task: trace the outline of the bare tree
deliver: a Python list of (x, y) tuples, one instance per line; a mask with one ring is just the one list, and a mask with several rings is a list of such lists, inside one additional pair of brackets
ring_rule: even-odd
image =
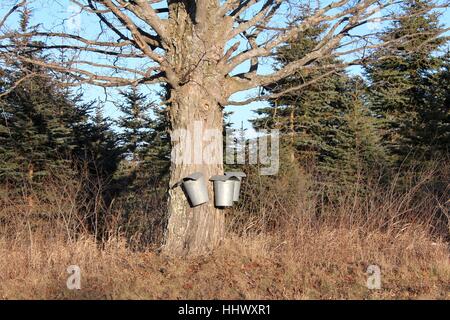
[[(287, 77), (300, 70), (306, 72), (320, 67), (328, 74), (351, 65), (363, 62), (371, 49), (392, 44), (376, 42), (376, 33), (363, 26), (368, 24), (396, 20), (396, 7), (405, 0), (167, 0), (64, 0), (78, 8), (80, 15), (90, 15), (98, 20), (98, 33), (94, 37), (92, 32), (74, 32), (46, 30), (38, 27), (31, 32), (20, 33), (7, 26), (7, 21), (26, 1), (16, 2), (0, 21), (0, 58), (4, 60), (17, 60), (38, 65), (71, 77), (70, 85), (88, 84), (107, 87), (160, 83), (166, 84), (169, 91), (167, 105), (173, 140), (181, 139), (173, 133), (181, 128), (193, 133), (195, 123), (202, 123), (202, 131), (213, 129), (222, 130), (223, 108), (228, 105), (244, 105), (250, 102), (275, 97), (258, 94), (244, 101), (229, 101), (234, 93), (261, 87)], [(165, 247), (166, 253), (179, 255), (204, 253), (218, 245), (224, 234), (224, 215), (210, 203), (191, 209), (180, 188), (171, 188), (169, 192), (169, 218)], [(297, 38), (304, 30), (326, 24), (326, 30), (314, 50), (299, 59), (268, 73), (260, 70), (263, 61), (272, 58), (279, 47)], [(173, 153), (170, 182), (171, 186), (190, 173), (200, 171), (207, 177), (223, 173), (223, 152), (213, 152), (201, 163), (188, 162)], [(52, 52), (59, 50), (70, 53), (70, 60), (49, 62), (16, 53), (18, 42), (13, 40), (32, 36), (41, 41), (25, 43), (27, 49)], [(449, 0), (432, 3), (429, 9), (449, 6)], [(278, 96), (293, 90), (299, 90), (307, 84), (277, 92)], [(394, 41), (399, 42), (410, 40), (415, 35), (409, 35)], [(322, 60), (337, 62), (327, 65), (316, 63)], [(222, 150), (222, 141), (215, 141), (217, 150)], [(213, 190), (209, 187), (210, 199)], [(195, 148), (189, 144), (185, 148)]]

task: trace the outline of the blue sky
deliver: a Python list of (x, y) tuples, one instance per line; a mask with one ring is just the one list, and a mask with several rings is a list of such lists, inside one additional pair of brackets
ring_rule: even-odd
[[(43, 23), (44, 27), (50, 30), (61, 30), (61, 22), (62, 18), (69, 18), (74, 16), (75, 8), (70, 6), (68, 0), (31, 0), (32, 6), (34, 8), (33, 23)], [(117, 101), (117, 94), (115, 90), (108, 90), (108, 96), (103, 88), (88, 86), (83, 86), (85, 100), (96, 100), (104, 102), (105, 106), (104, 108), (105, 114), (112, 118), (116, 118), (119, 114), (111, 101)], [(255, 117), (253, 110), (268, 104), (264, 102), (255, 102), (247, 106), (228, 106), (225, 110), (233, 112), (231, 119), (237, 129), (242, 125), (249, 130), (250, 135), (254, 134), (250, 124), (248, 120)], [(91, 15), (83, 15), (79, 18), (72, 18), (69, 23), (78, 24), (81, 29), (81, 33), (89, 35), (99, 26), (95, 17)], [(231, 98), (234, 100), (242, 100), (251, 95), (255, 90), (247, 92), (243, 92), (236, 94)], [(442, 15), (442, 23), (449, 28), (450, 25), (450, 11), (448, 10)], [(8, 6), (14, 0), (2, 0), (2, 4), (0, 4), (0, 16), (4, 13)], [(156, 98), (156, 93), (158, 88), (154, 86), (145, 86), (144, 91)], [(265, 64), (261, 64), (263, 74), (271, 72), (271, 65), (269, 61)], [(234, 72), (244, 72), (248, 67), (248, 63), (238, 67)], [(354, 73), (358, 73), (359, 68), (352, 68), (349, 72)], [(367, 32), (367, 28), (365, 27), (358, 32)], [(67, 20), (64, 25), (67, 26)]]

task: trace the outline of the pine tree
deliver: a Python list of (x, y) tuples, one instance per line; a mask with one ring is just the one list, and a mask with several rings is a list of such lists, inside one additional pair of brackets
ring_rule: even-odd
[(127, 91), (120, 92), (124, 101), (116, 105), (123, 114), (116, 123), (122, 131), (120, 135), (121, 145), (125, 153), (125, 157), (122, 162), (121, 166), (122, 175), (126, 175), (127, 184), (139, 188), (153, 187), (161, 185), (168, 172), (170, 163), (170, 140), (167, 133), (168, 125), (166, 118), (165, 110), (160, 107), (154, 102), (149, 100), (147, 95), (140, 92), (135, 88), (131, 88)]
[[(400, 18), (384, 31), (380, 37), (380, 41), (386, 42), (411, 35), (406, 42), (394, 45), (389, 45), (374, 52), (372, 57), (374, 62), (365, 67), (370, 83), (371, 108), (382, 120), (383, 140), (393, 156), (393, 161), (402, 161), (406, 156), (413, 154), (412, 158), (423, 155), (432, 150), (428, 147), (434, 143), (435, 137), (429, 136), (435, 131), (429, 131), (432, 119), (443, 117), (442, 110), (434, 108), (433, 94), (431, 90), (434, 85), (433, 80), (442, 63), (442, 59), (435, 54), (444, 41), (436, 37), (441, 30), (438, 13), (426, 11), (433, 5), (430, 1), (418, 0), (406, 0), (402, 5), (403, 12)], [(387, 57), (383, 59), (376, 58), (383, 55)]]
[(415, 135), (411, 137), (411, 142), (418, 148), (420, 148), (420, 153), (429, 158), (444, 156), (448, 155), (450, 151), (450, 53), (448, 53), (441, 58), (442, 63), (437, 72), (433, 72), (426, 77), (424, 81), (428, 88), (424, 93), (424, 107), (418, 110), (418, 118), (417, 125), (415, 129)]
[(144, 159), (143, 167), (153, 172), (154, 180), (155, 183), (166, 184), (168, 177), (170, 166), (170, 158), (171, 146), (170, 137), (168, 133), (169, 123), (167, 117), (167, 110), (160, 106), (154, 104), (152, 109), (154, 117), (152, 128), (149, 134), (148, 141), (148, 145), (146, 149), (143, 153), (143, 161)]
[[(14, 62), (3, 70), (1, 89), (4, 94), (1, 100), (2, 116), (0, 120), (0, 179), (16, 182), (25, 180), (32, 184), (39, 182), (39, 177), (45, 176), (55, 170), (71, 170), (70, 160), (72, 151), (76, 148), (75, 133), (75, 126), (83, 121), (83, 110), (76, 105), (80, 97), (75, 97), (66, 89), (61, 88), (58, 81), (43, 68), (20, 61)], [(21, 18), (21, 32), (34, 30), (29, 24), (31, 12), (25, 8)], [(24, 47), (17, 53), (21, 56), (30, 58), (40, 54), (38, 52), (34, 52)], [(33, 41), (31, 38), (17, 38), (17, 43), (26, 44)]]
[(346, 187), (370, 176), (371, 172), (380, 173), (384, 166), (386, 159), (386, 153), (381, 144), (376, 127), (377, 125), (377, 119), (372, 116), (369, 110), (366, 95), (366, 87), (364, 81), (358, 77), (353, 77), (349, 83), (348, 91), (344, 93), (345, 99), (345, 111), (340, 119), (339, 128), (332, 141), (326, 144), (326, 153), (320, 165), (323, 171), (327, 173), (334, 186), (340, 185)]
[(87, 151), (88, 161), (91, 171), (97, 178), (104, 179), (108, 179), (112, 177), (117, 169), (123, 151), (118, 146), (118, 138), (116, 133), (112, 129), (112, 122), (109, 118), (104, 116), (103, 111), (103, 106), (99, 103), (95, 109), (95, 114), (91, 117), (85, 141)]
[(123, 91), (119, 94), (124, 98), (124, 102), (116, 105), (123, 114), (116, 123), (124, 131), (120, 136), (121, 142), (128, 158), (132, 161), (137, 163), (141, 160), (144, 150), (147, 146), (150, 132), (153, 126), (153, 121), (150, 115), (150, 111), (153, 106), (153, 102), (148, 102), (147, 96), (139, 92), (136, 87), (132, 87), (129, 91)]
[[(300, 163), (310, 160), (317, 162), (325, 183), (329, 183), (333, 186), (344, 186), (354, 181), (359, 173), (366, 169), (370, 163), (382, 162), (383, 151), (378, 141), (374, 126), (374, 120), (368, 110), (364, 94), (364, 84), (362, 80), (348, 76), (343, 70), (323, 77), (321, 81), (315, 82), (299, 90), (292, 91), (272, 101), (270, 107), (260, 109), (256, 111), (259, 116), (253, 123), (256, 129), (267, 128), (278, 128), (283, 135), (283, 147), (284, 151), (291, 154), (289, 158), (296, 160)], [(297, 42), (289, 44), (278, 52), (278, 62), (283, 65), (304, 55), (315, 47), (324, 29), (319, 28), (314, 30), (308, 30), (299, 37)], [(267, 87), (266, 89), (273, 93), (280, 92), (288, 88), (306, 83), (313, 77), (322, 76), (325, 71), (319, 69), (310, 74), (299, 72), (290, 78)], [(325, 60), (318, 63), (317, 67), (330, 61)]]

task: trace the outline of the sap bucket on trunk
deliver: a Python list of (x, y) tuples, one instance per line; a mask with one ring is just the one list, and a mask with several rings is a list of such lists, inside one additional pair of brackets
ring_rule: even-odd
[(239, 177), (231, 176), (220, 175), (211, 177), (210, 181), (213, 181), (214, 185), (214, 189), (215, 205), (217, 207), (229, 207), (233, 206), (233, 201), (235, 182), (239, 180)]
[(202, 173), (196, 172), (182, 179), (180, 183), (185, 194), (191, 206), (194, 207), (205, 203), (209, 201), (207, 187), (205, 179)]
[(244, 172), (226, 172), (225, 175), (230, 177), (233, 176), (238, 178), (238, 180), (235, 180), (234, 183), (234, 188), (233, 201), (235, 202), (239, 201), (240, 192), (241, 184), (243, 178), (247, 176), (246, 175)]

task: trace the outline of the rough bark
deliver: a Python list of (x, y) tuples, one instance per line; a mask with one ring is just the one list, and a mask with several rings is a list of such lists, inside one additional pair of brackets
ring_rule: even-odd
[[(202, 172), (208, 184), (209, 202), (191, 209), (181, 187), (177, 187), (169, 189), (169, 219), (166, 234), (165, 252), (172, 255), (193, 255), (207, 253), (219, 244), (224, 234), (224, 212), (214, 207), (212, 183), (207, 180), (214, 175), (223, 174), (223, 167), (222, 140), (216, 141), (207, 141), (208, 146), (205, 146), (201, 149), (212, 147), (220, 152), (205, 153), (203, 161), (211, 163), (197, 162), (194, 158), (199, 156), (193, 148), (200, 142), (192, 140), (185, 145), (184, 152), (190, 152), (186, 149), (191, 148), (192, 163), (173, 152), (172, 159), (170, 186), (173, 186), (184, 177), (195, 172)], [(172, 126), (172, 131), (184, 129), (194, 138), (194, 132), (198, 131), (201, 125), (203, 132), (195, 136), (206, 137), (204, 131), (214, 129), (222, 132), (222, 112), (219, 106), (196, 85), (189, 85), (175, 92), (171, 106), (170, 115)], [(173, 141), (174, 145), (180, 141)]]
[[(174, 2), (168, 7), (172, 12), (174, 19), (169, 21), (171, 33), (171, 41), (167, 56), (168, 61), (173, 67), (179, 81), (175, 86), (172, 82), (170, 93), (169, 118), (171, 126), (172, 142), (174, 149), (179, 141), (177, 132), (181, 129), (191, 135), (192, 140), (184, 145), (183, 152), (190, 152), (192, 156), (190, 160), (182, 159), (173, 151), (172, 156), (172, 162), (170, 183), (171, 187), (185, 177), (195, 172), (202, 172), (208, 184), (209, 202), (191, 209), (181, 188), (177, 187), (169, 189), (168, 213), (169, 217), (164, 252), (171, 255), (197, 255), (209, 252), (220, 243), (224, 234), (224, 212), (214, 207), (214, 198), (212, 184), (209, 180), (210, 176), (223, 174), (223, 144), (222, 139), (213, 139), (206, 141), (202, 148), (203, 154), (198, 155), (198, 145), (202, 141), (195, 141), (209, 136), (207, 130), (213, 130), (221, 136), (223, 128), (223, 116), (220, 101), (222, 100), (225, 77), (219, 73), (218, 64), (223, 53), (225, 42), (222, 34), (213, 23), (205, 23), (210, 19), (215, 20), (210, 15), (214, 10), (208, 12), (207, 7), (215, 5), (215, 0), (209, 0), (202, 3), (203, 7), (195, 11), (183, 9), (184, 4), (180, 2)], [(212, 148), (217, 152), (208, 152)], [(202, 132), (197, 132), (200, 125)]]

